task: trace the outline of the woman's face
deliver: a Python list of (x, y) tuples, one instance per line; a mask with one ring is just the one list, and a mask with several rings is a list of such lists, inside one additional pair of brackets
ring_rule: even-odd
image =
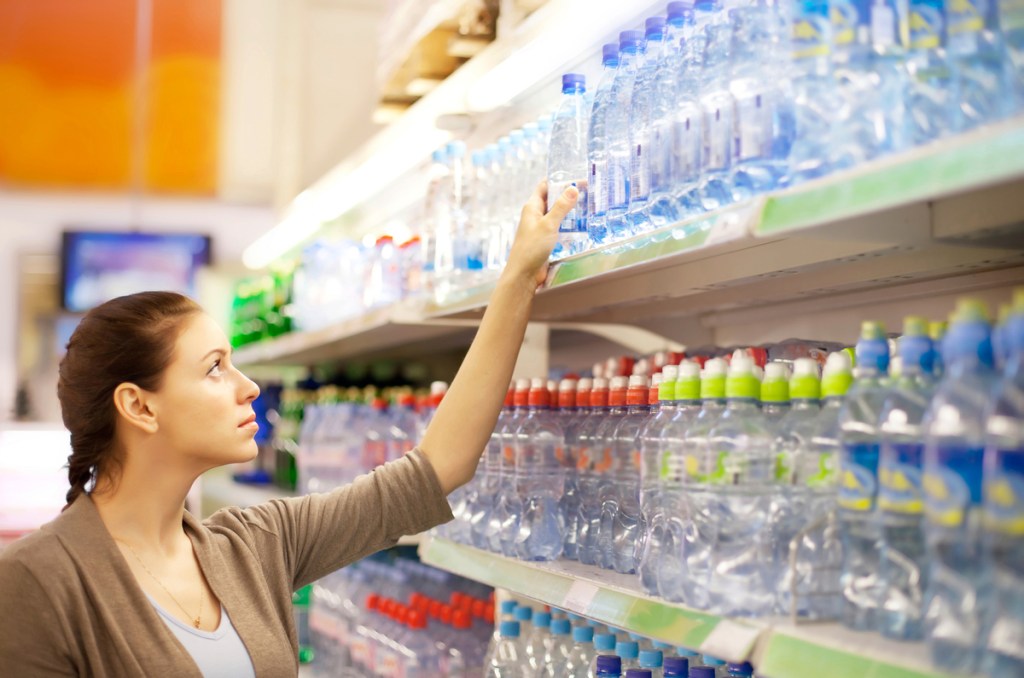
[(253, 438), (258, 430), (252, 405), (259, 392), (259, 387), (234, 367), (230, 360), (230, 344), (224, 333), (206, 313), (197, 313), (187, 320), (179, 335), (171, 363), (166, 370), (159, 390), (150, 396), (156, 406), (158, 433), (169, 449), (180, 452), (188, 462), (195, 462), (204, 469), (219, 465), (248, 461), (256, 456), (258, 448)]

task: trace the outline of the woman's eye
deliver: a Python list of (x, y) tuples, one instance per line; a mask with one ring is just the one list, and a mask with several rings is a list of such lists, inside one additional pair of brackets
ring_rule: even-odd
[(221, 362), (222, 361), (218, 360), (214, 362), (209, 371), (208, 374), (214, 376), (219, 376), (221, 373)]

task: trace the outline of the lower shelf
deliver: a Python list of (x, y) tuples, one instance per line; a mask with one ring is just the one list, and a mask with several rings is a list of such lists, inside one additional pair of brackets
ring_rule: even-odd
[(759, 676), (775, 678), (945, 678), (949, 675), (931, 668), (924, 643), (898, 643), (873, 634), (850, 631), (835, 623), (794, 624), (786, 619), (733, 620), (687, 608), (648, 595), (641, 591), (633, 577), (570, 561), (535, 563), (519, 561), (435, 537), (426, 537), (418, 548), (422, 562), (496, 587), (508, 589), (537, 601), (672, 644), (692, 648), (732, 661), (752, 661)]

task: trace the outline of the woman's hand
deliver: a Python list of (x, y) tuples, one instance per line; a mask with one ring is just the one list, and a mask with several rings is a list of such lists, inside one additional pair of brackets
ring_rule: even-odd
[(547, 199), (547, 182), (542, 180), (522, 210), (520, 220), (506, 269), (511, 274), (533, 281), (537, 287), (545, 282), (548, 268), (548, 260), (557, 241), (559, 225), (578, 200), (579, 194), (575, 187), (569, 186), (553, 205), (550, 211), (546, 211)]

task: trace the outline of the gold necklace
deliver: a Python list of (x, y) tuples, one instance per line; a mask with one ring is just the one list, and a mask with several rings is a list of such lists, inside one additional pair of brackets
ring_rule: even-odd
[[(191, 618), (192, 616), (171, 592), (167, 588), (148, 568), (131, 545), (118, 539), (114, 539), (119, 543), (124, 544), (128, 548), (147, 574), (157, 583), (178, 606), (186, 616)], [(205, 590), (205, 586), (201, 580), (200, 592), (199, 609), (197, 614), (192, 620), (193, 626), (198, 630), (201, 625), (201, 615)]]

